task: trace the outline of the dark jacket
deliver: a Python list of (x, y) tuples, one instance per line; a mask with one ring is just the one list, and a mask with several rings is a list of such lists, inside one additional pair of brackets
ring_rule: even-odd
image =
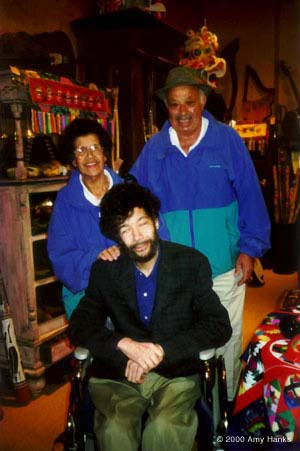
[[(212, 289), (211, 271), (207, 258), (198, 251), (178, 244), (160, 241), (161, 254), (158, 268), (157, 285), (152, 317), (149, 327), (140, 320), (135, 290), (134, 263), (127, 255), (121, 255), (119, 259), (113, 262), (98, 261), (94, 263), (85, 297), (84, 296), (70, 318), (69, 335), (73, 343), (88, 348), (93, 356), (93, 371), (96, 376), (110, 378), (123, 378), (128, 358), (115, 347), (122, 337), (129, 337), (137, 341), (158, 343), (163, 347), (165, 354), (164, 361), (154, 370), (167, 377), (176, 377), (196, 373), (199, 362), (199, 352), (210, 348), (222, 346), (230, 339), (232, 331), (227, 311), (221, 304), (217, 295)], [(104, 324), (109, 316), (114, 324), (114, 331), (108, 329)]]

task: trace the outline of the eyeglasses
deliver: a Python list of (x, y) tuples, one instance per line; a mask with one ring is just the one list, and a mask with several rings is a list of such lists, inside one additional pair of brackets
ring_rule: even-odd
[(93, 153), (96, 152), (101, 152), (103, 151), (100, 145), (98, 144), (93, 144), (89, 146), (80, 146), (76, 148), (75, 148), (74, 152), (79, 156), (86, 156), (89, 150)]

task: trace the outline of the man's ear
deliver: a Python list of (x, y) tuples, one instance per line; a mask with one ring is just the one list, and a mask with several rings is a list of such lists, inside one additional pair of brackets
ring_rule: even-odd
[(155, 226), (158, 231), (159, 228), (159, 221), (157, 217), (155, 221)]
[(73, 159), (72, 162), (73, 167), (76, 168), (77, 168), (77, 163), (75, 159)]

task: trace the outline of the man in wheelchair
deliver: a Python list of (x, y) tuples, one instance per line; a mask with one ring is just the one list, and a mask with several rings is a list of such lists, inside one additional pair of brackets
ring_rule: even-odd
[[(113, 261), (98, 260), (94, 263), (86, 293), (70, 318), (69, 335), (73, 343), (88, 348), (93, 359), (90, 371), (89, 388), (92, 400), (95, 406), (94, 429), (100, 451), (137, 451), (140, 447), (144, 451), (191, 451), (197, 430), (197, 417), (194, 406), (200, 396), (199, 353), (210, 348), (223, 346), (229, 339), (232, 333), (228, 315), (212, 288), (211, 270), (207, 258), (197, 250), (180, 245), (160, 240), (157, 235), (160, 201), (148, 190), (132, 182), (115, 185), (103, 198), (100, 209), (101, 216), (100, 223), (101, 231), (108, 237), (119, 243), (121, 252), (120, 257)], [(106, 327), (107, 318), (111, 319), (114, 329)], [(146, 421), (142, 429), (142, 420), (147, 411)]]

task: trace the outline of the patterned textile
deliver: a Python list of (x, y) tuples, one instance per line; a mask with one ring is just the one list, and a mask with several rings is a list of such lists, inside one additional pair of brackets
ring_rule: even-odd
[(283, 336), (279, 327), (281, 319), (296, 314), (292, 312), (282, 311), (269, 313), (255, 331), (251, 341), (242, 358), (246, 362), (235, 405), (234, 414), (238, 419), (242, 431), (248, 436), (265, 437), (286, 442), (300, 442), (300, 353), (295, 344), (300, 336), (291, 340)]

